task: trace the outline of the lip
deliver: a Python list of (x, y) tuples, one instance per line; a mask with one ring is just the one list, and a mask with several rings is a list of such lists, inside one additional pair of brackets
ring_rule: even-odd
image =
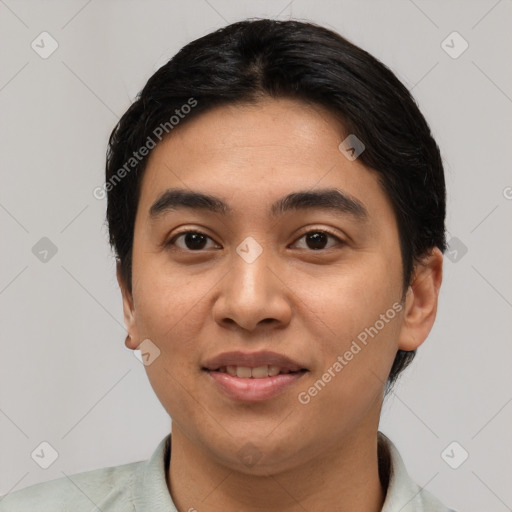
[(303, 365), (281, 354), (270, 351), (261, 351), (252, 353), (239, 351), (228, 352), (222, 353), (208, 360), (202, 365), (204, 370), (217, 370), (224, 366), (242, 366), (252, 368), (265, 365), (279, 366), (281, 368), (294, 372), (307, 369)]
[(281, 374), (275, 376), (263, 378), (241, 378), (216, 371), (204, 370), (219, 390), (232, 399), (245, 402), (259, 402), (271, 399), (279, 395), (296, 382), (306, 373), (306, 369), (295, 373)]
[[(237, 351), (219, 354), (205, 362), (202, 369), (211, 380), (218, 390), (232, 399), (244, 402), (259, 402), (271, 399), (281, 394), (300, 379), (308, 370), (299, 363), (283, 355), (269, 351), (263, 351), (252, 353)], [(288, 373), (262, 378), (241, 378), (217, 371), (220, 367), (229, 366), (242, 366), (253, 368), (264, 365), (277, 366), (295, 373)]]

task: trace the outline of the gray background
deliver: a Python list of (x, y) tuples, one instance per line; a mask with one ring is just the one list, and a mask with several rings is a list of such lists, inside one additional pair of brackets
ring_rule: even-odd
[[(452, 507), (468, 512), (512, 510), (511, 374), (512, 274), (511, 200), (512, 80), (512, 1), (466, 1), (250, 1), (207, 0), (179, 1), (48, 1), (0, 0), (0, 131), (2, 184), (0, 190), (1, 255), (0, 276), (0, 494), (63, 475), (147, 458), (169, 429), (169, 420), (147, 381), (143, 366), (125, 346), (121, 302), (103, 223), (106, 203), (93, 197), (92, 190), (102, 184), (106, 143), (110, 130), (152, 73), (187, 42), (224, 25), (250, 16), (309, 19), (334, 29), (385, 62), (412, 91), (433, 130), (444, 157), (449, 198), (447, 224), (451, 239), (437, 322), (427, 342), (384, 407), (381, 429), (396, 443), (413, 478)], [(52, 456), (44, 440), (59, 454), (49, 469), (42, 469), (31, 457), (32, 451)], [(56, 51), (44, 60), (31, 46), (32, 40), (40, 53), (52, 48), (44, 30), (59, 43)], [(40, 252), (49, 249), (42, 237), (50, 239), (58, 252)], [(470, 46), (456, 58), (464, 44), (453, 31), (457, 31)], [(470, 455), (461, 465), (465, 449)]]

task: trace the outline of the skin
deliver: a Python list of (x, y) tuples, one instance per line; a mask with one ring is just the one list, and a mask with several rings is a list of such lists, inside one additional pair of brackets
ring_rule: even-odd
[[(300, 404), (296, 395), (312, 386), (362, 332), (403, 297), (402, 266), (397, 225), (389, 200), (377, 180), (377, 175), (358, 160), (350, 161), (337, 148), (346, 135), (343, 127), (327, 110), (288, 99), (266, 100), (253, 105), (218, 107), (178, 127), (152, 151), (143, 179), (134, 232), (132, 294), (128, 291), (118, 268), (129, 348), (135, 349), (148, 337), (162, 352), (146, 369), (151, 385), (172, 420), (172, 453), (167, 483), (178, 510), (219, 511), (381, 511), (385, 495), (378, 476), (377, 433), (385, 383), (397, 350), (414, 350), (424, 342), (434, 322), (442, 276), (442, 253), (435, 248), (416, 269), (401, 310), (308, 404)], [(201, 369), (204, 360), (230, 350), (272, 350), (296, 360), (310, 371), (278, 397), (259, 403), (239, 403), (222, 394)], [(366, 222), (325, 210), (293, 211), (275, 219), (268, 216), (271, 203), (290, 192), (333, 187), (358, 199), (368, 211)], [(151, 221), (148, 209), (166, 189), (178, 187), (220, 196), (234, 211), (230, 216), (180, 208)], [(199, 251), (188, 248), (183, 237), (173, 245), (166, 245), (179, 231), (199, 231), (212, 239)], [(236, 247), (249, 235), (262, 246), (263, 253), (250, 265), (237, 254)], [(339, 239), (329, 237), (323, 250), (310, 249), (305, 233), (329, 230)], [(249, 442), (260, 459), (249, 468), (238, 454)]]

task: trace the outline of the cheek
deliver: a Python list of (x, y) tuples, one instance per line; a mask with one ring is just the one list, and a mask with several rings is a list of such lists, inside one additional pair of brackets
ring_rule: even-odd
[(347, 274), (338, 273), (336, 279), (311, 282), (316, 288), (302, 290), (305, 305), (303, 315), (310, 314), (312, 326), (315, 316), (322, 320), (314, 322), (321, 326), (315, 337), (319, 341), (317, 353), (321, 359), (312, 379), (317, 383), (308, 395), (318, 396), (317, 404), (339, 403), (355, 405), (369, 403), (384, 386), (398, 347), (398, 337), (402, 323), (401, 308), (401, 269), (395, 260), (392, 266), (388, 262), (370, 256), (359, 265), (353, 265)]
[[(188, 410), (191, 404), (186, 400), (190, 393), (195, 396), (196, 378), (199, 372), (198, 359), (198, 340), (205, 337), (201, 332), (209, 314), (206, 291), (210, 288), (202, 278), (200, 285), (192, 279), (179, 272), (174, 272), (172, 276), (162, 268), (158, 268), (146, 261), (144, 267), (134, 273), (138, 278), (133, 290), (136, 309), (136, 324), (140, 340), (148, 338), (157, 346), (160, 352), (159, 356), (152, 364), (145, 367), (151, 385), (169, 414), (178, 410)], [(188, 414), (195, 414), (192, 409)]]
[(151, 274), (145, 280), (141, 278), (137, 287), (134, 291), (134, 297), (136, 301), (136, 319), (138, 332), (141, 339), (149, 338), (160, 349), (159, 357), (151, 364), (145, 367), (152, 388), (169, 415), (179, 422), (180, 418), (195, 418), (198, 413), (195, 400), (190, 397), (201, 396), (196, 388), (196, 378), (199, 373), (197, 340), (201, 338), (201, 329), (204, 324), (207, 313), (206, 303), (202, 298), (205, 292), (201, 288), (191, 285), (179, 277), (154, 279), (156, 274)]
[(201, 329), (205, 322), (205, 317), (208, 313), (206, 301), (202, 300), (202, 294), (192, 290), (185, 292), (178, 292), (174, 289), (151, 287), (138, 295), (140, 301), (136, 314), (137, 325), (141, 338), (149, 338), (157, 345), (168, 362), (173, 365), (178, 362), (185, 367), (189, 367), (193, 362), (192, 356), (197, 350), (197, 341), (201, 336)]
[(198, 283), (197, 280), (176, 268), (171, 271), (168, 262), (163, 254), (146, 254), (134, 254), (134, 281), (133, 292), (135, 304), (137, 325), (142, 336), (155, 337), (155, 341), (167, 343), (173, 339), (176, 330), (180, 330), (183, 323), (189, 323), (194, 316), (201, 307), (201, 299), (207, 289), (207, 285)]
[[(316, 277), (309, 280), (298, 280), (303, 286), (301, 291), (303, 303), (315, 311), (332, 333), (331, 339), (337, 339), (338, 335), (342, 339), (353, 338), (366, 328), (371, 326), (401, 298), (401, 268), (396, 259), (390, 261), (376, 254), (366, 254), (358, 257), (344, 267), (336, 268), (321, 278)], [(396, 317), (394, 309), (388, 316)]]
[(332, 308), (326, 313), (330, 315), (329, 320), (336, 335), (324, 340), (321, 363), (300, 390), (296, 400), (305, 408), (304, 412), (316, 426), (311, 428), (327, 431), (353, 430), (369, 415), (373, 415), (377, 423), (383, 391), (397, 350), (398, 333), (400, 329), (401, 317), (393, 307), (400, 308), (400, 304), (383, 300), (378, 306), (374, 300), (372, 309), (358, 308), (355, 301), (346, 303), (346, 308), (342, 313)]

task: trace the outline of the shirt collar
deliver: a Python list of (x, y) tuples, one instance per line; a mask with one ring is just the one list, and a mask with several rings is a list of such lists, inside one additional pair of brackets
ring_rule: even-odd
[(159, 444), (150, 459), (139, 466), (133, 477), (132, 485), (130, 486), (132, 490), (132, 500), (135, 512), (177, 512), (169, 491), (166, 477), (170, 459), (171, 443), (171, 434), (168, 434)]
[[(416, 512), (426, 510), (430, 512), (450, 512), (436, 498), (412, 481), (408, 474), (403, 461), (395, 445), (382, 433), (378, 431), (379, 472), (382, 484), (387, 490), (382, 512)], [(132, 491), (131, 498), (136, 512), (177, 512), (168, 489), (166, 476), (171, 454), (171, 434), (168, 434), (159, 444), (150, 459), (140, 465), (134, 473), (131, 487)]]
[(398, 450), (391, 440), (382, 433), (378, 431), (379, 461), (379, 472), (382, 480), (382, 472), (387, 472), (388, 481), (386, 497), (381, 512), (452, 512), (441, 503), (437, 498), (414, 482), (409, 475), (402, 458)]

